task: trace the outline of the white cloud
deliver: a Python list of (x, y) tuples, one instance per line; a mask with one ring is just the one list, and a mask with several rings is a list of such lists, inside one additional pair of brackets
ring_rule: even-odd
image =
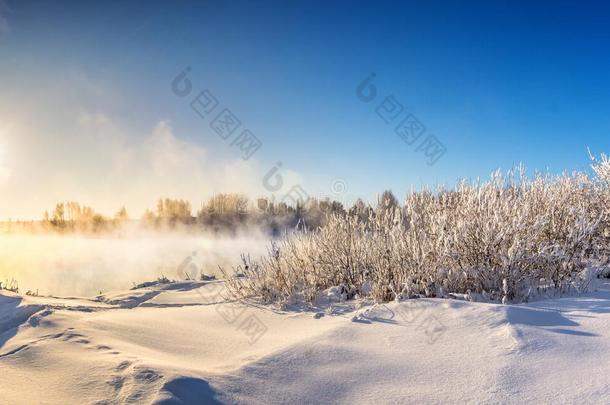
[[(262, 185), (263, 176), (271, 167), (260, 167), (254, 157), (244, 162), (237, 152), (232, 155), (228, 143), (216, 146), (227, 150), (211, 151), (204, 145), (205, 136), (190, 137), (191, 133), (176, 133), (167, 120), (151, 121), (149, 129), (142, 130), (117, 118), (127, 103), (113, 86), (100, 83), (81, 73), (69, 71), (52, 82), (36, 80), (28, 86), (36, 89), (36, 97), (24, 99), (19, 94), (29, 93), (28, 89), (16, 86), (17, 80), (10, 82), (0, 98), (0, 115), (4, 132), (0, 132), (0, 145), (9, 145), (5, 149), (8, 159), (0, 162), (0, 218), (38, 218), (58, 201), (74, 200), (91, 206), (109, 216), (125, 204), (131, 216), (136, 217), (147, 208), (154, 208), (158, 198), (166, 197), (188, 199), (196, 210), (202, 202), (214, 194), (225, 192), (241, 192), (253, 197), (270, 194)], [(293, 184), (301, 182), (299, 175), (283, 168), (284, 189), (278, 191), (282, 196)]]
[(93, 201), (107, 209), (114, 209), (121, 204), (125, 204), (137, 214), (147, 208), (153, 208), (157, 199), (163, 197), (181, 198), (190, 200), (196, 208), (206, 198), (218, 192), (243, 192), (249, 194), (260, 193), (260, 174), (255, 162), (246, 162), (242, 160), (220, 161), (210, 159), (208, 152), (201, 144), (177, 136), (168, 121), (160, 121), (155, 125), (150, 134), (143, 136), (131, 135), (119, 129), (104, 115), (94, 114), (87, 123), (91, 137), (89, 150), (96, 151), (88, 165), (92, 173), (78, 181), (83, 187), (82, 197), (87, 200)]
[(223, 192), (240, 192), (254, 196), (262, 194), (261, 174), (257, 163), (252, 160), (246, 162), (238, 158), (227, 160), (212, 159), (202, 144), (176, 135), (168, 121), (157, 122), (148, 134), (138, 134), (114, 122), (105, 114), (97, 112), (76, 115), (74, 128), (66, 128), (57, 136), (58, 130), (46, 128), (44, 121), (37, 126), (34, 119), (23, 122), (8, 134), (17, 154), (11, 162), (13, 175), (8, 177), (9, 167), (0, 159), (0, 217), (37, 218), (57, 201), (74, 200), (90, 205), (109, 216), (124, 204), (133, 216), (138, 216), (147, 208), (155, 208), (157, 198), (170, 197), (190, 200), (195, 209), (212, 194)]

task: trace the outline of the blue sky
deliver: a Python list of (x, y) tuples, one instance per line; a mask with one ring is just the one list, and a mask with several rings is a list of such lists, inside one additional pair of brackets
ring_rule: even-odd
[[(0, 203), (0, 218), (35, 216), (58, 199), (76, 198), (109, 212), (125, 203), (137, 213), (163, 195), (187, 198), (196, 206), (211, 193), (231, 190), (269, 196), (260, 179), (280, 160), (286, 185), (299, 184), (311, 195), (327, 196), (348, 201), (360, 196), (373, 202), (377, 193), (391, 187), (401, 198), (409, 188), (454, 183), (457, 178), (487, 177), (492, 170), (523, 162), (529, 170), (588, 170), (587, 146), (597, 153), (610, 151), (610, 8), (601, 2), (424, 2), (222, 2), (120, 3), (5, 1), (0, 22), (0, 110), (0, 189), (9, 196)], [(194, 94), (206, 88), (219, 100), (219, 108), (230, 108), (243, 125), (261, 139), (262, 147), (248, 160), (209, 127), (213, 116), (202, 119), (188, 106), (191, 97), (180, 98), (171, 92), (171, 80), (189, 65)], [(409, 146), (394, 133), (396, 122), (387, 125), (374, 110), (390, 94), (404, 107), (404, 116), (411, 113), (427, 128), (420, 141), (432, 133), (447, 150), (433, 167), (415, 144)], [(356, 98), (356, 87), (373, 71), (378, 98), (367, 104)], [(345, 193), (334, 195), (330, 186), (337, 178), (348, 186)], [(145, 154), (138, 145), (151, 146)]]

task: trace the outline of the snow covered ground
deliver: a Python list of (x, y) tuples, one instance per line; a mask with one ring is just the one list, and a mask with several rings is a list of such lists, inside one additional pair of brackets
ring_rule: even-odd
[(0, 404), (136, 403), (177, 404), (234, 403), (563, 403), (610, 404), (610, 286), (606, 283), (599, 291), (576, 297), (561, 298), (520, 305), (503, 305), (442, 299), (423, 299), (358, 308), (359, 303), (337, 304), (320, 311), (284, 311), (227, 302), (219, 294), (224, 288), (221, 282), (181, 282), (104, 295), (98, 298), (64, 298), (22, 297), (4, 291), (0, 293)]

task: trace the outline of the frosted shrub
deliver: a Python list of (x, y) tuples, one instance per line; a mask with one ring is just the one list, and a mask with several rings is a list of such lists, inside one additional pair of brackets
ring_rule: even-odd
[(599, 159), (593, 156), (590, 157), (593, 161), (592, 167), (596, 174), (599, 179), (607, 184), (610, 184), (610, 159), (603, 153)]
[(529, 295), (542, 289), (563, 292), (570, 288), (589, 262), (608, 257), (608, 221), (610, 174), (610, 162), (603, 156), (601, 162), (592, 165), (598, 177), (593, 179), (582, 173), (566, 174), (559, 176), (538, 175), (531, 179), (525, 177), (523, 169), (519, 168), (504, 175), (498, 171), (486, 182), (461, 182), (452, 190), (443, 189), (410, 193), (407, 197), (403, 207), (390, 205), (368, 210), (368, 217), (352, 213), (331, 215), (326, 226), (319, 229), (290, 234), (270, 247), (268, 256), (256, 261), (244, 257), (244, 263), (238, 271), (246, 277), (228, 279), (230, 291), (238, 297), (256, 297), (267, 302), (288, 302), (299, 298), (313, 302), (321, 291), (339, 285), (348, 291), (361, 295), (371, 294), (378, 301), (424, 296), (443, 296), (449, 293), (477, 293), (505, 302), (526, 300)]

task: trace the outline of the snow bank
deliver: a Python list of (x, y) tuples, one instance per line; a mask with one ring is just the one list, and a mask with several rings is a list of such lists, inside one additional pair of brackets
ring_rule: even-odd
[(130, 403), (181, 404), (223, 403), (439, 403), (443, 402), (496, 403), (544, 402), (549, 403), (607, 403), (610, 393), (607, 378), (610, 368), (610, 285), (595, 293), (518, 305), (507, 305), (429, 298), (358, 307), (358, 302), (330, 302), (321, 317), (314, 317), (312, 311), (284, 311), (226, 301), (223, 282), (183, 282), (87, 298), (57, 299), (38, 297), (22, 297), (2, 291), (0, 298), (0, 394), (3, 404)]

